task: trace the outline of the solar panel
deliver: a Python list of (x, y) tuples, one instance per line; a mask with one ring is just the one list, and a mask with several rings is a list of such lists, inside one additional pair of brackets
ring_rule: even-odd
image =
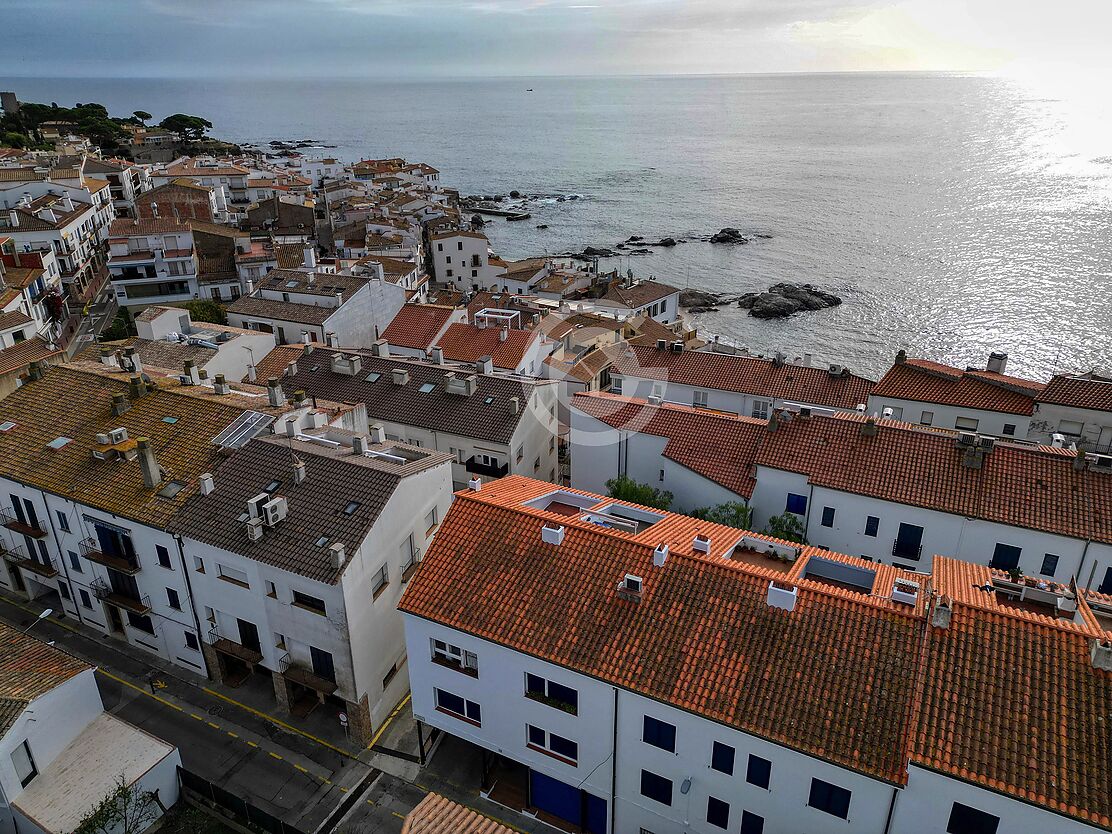
[(262, 432), (273, 423), (275, 418), (269, 415), (254, 411), (246, 411), (222, 432), (213, 439), (213, 443), (224, 448), (237, 449)]

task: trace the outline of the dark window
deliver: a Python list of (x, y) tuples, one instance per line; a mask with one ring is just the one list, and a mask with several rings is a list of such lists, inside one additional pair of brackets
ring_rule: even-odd
[(526, 673), (526, 696), (572, 714), (578, 714), (578, 696), (576, 690), (534, 674)]
[(555, 734), (549, 733), (549, 746), (552, 752), (571, 760), (575, 761), (578, 757), (578, 748), (577, 743)]
[(768, 789), (770, 782), (771, 762), (761, 757), (754, 755), (750, 755), (748, 759), (746, 775), (746, 782), (765, 789)]
[(1011, 545), (997, 543), (989, 566), (1000, 570), (1009, 571), (1018, 568), (1021, 552), (1021, 548)]
[(93, 606), (92, 605), (91, 599), (87, 591), (83, 589), (78, 589), (79, 598), (83, 607), (91, 610)]
[(160, 545), (156, 545), (156, 552), (159, 566), (172, 569), (169, 552), (166, 547)]
[(184, 633), (186, 646), (195, 651), (199, 650), (199, 647), (196, 635), (192, 632), (186, 630)]
[(167, 587), (166, 591), (168, 603), (171, 608), (180, 611), (181, 608), (179, 596), (176, 590)]
[(805, 515), (807, 506), (807, 496), (790, 493), (787, 496), (786, 507), (786, 511), (798, 515)]
[(707, 820), (709, 824), (722, 829), (728, 828), (730, 807), (728, 803), (714, 797), (708, 797)]
[(641, 795), (670, 807), (672, 799), (672, 781), (649, 771), (641, 770)]
[(26, 740), (13, 750), (11, 757), (17, 777), (22, 787), (26, 787), (38, 774), (37, 768), (28, 743)]
[(80, 559), (77, 553), (73, 551), (68, 551), (71, 567), (77, 573), (83, 573), (83, 568), (82, 570)]
[(835, 515), (835, 508), (829, 507), (824, 507), (822, 513), (821, 525), (825, 527), (833, 527)]
[(528, 737), (529, 743), (537, 746), (544, 747), (546, 746), (546, 733), (543, 729), (530, 725), (528, 727)]
[(1014, 436), (1016, 431), (1016, 425), (1012, 424), (1004, 424), (1003, 429), (1003, 434), (1007, 436)]
[(1106, 568), (1106, 573), (1101, 585), (1098, 589), (1100, 593), (1112, 593), (1112, 567)]
[(461, 697), (443, 690), (435, 689), (437, 707), (452, 714), (468, 719), (476, 724), (481, 724), (481, 709), (479, 704), (466, 700)]
[(292, 594), (293, 603), (299, 607), (307, 609), (322, 615), (326, 615), (326, 609), (325, 602), (320, 599), (293, 589)]
[(142, 631), (148, 634), (154, 634), (153, 622), (150, 616), (137, 614), (133, 612), (127, 612), (127, 618), (130, 625), (137, 630)]
[(864, 532), (864, 536), (876, 537), (878, 534), (880, 520), (879, 517), (867, 516)]
[(57, 517), (60, 529), (65, 532), (70, 532), (69, 520), (67, 515), (61, 511), (57, 511)]
[(67, 600), (71, 600), (71, 593), (68, 584), (61, 582), (58, 586), (59, 593), (62, 599)]
[(729, 775), (733, 775), (735, 752), (734, 748), (728, 745), (715, 741), (713, 745), (711, 768)]
[(1045, 554), (1040, 571), (1041, 574), (1045, 576), (1053, 577), (1056, 571), (1059, 559), (1058, 555), (1052, 554)]
[(643, 725), (643, 742), (671, 752), (675, 752), (676, 726), (645, 715)]
[(954, 802), (946, 830), (947, 834), (996, 834), (999, 823), (999, 818), (983, 811)]
[(743, 811), (742, 814), (741, 826), (739, 834), (763, 834), (764, 828), (764, 818), (758, 815), (748, 811)]
[(851, 796), (850, 791), (818, 779), (813, 778), (811, 784), (808, 805), (813, 808), (820, 810), (843, 819), (848, 819), (848, 813)]

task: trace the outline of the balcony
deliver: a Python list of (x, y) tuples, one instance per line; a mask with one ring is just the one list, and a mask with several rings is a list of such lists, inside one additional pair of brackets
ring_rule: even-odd
[(17, 545), (10, 546), (5, 543), (0, 543), (0, 549), (4, 558), (16, 566), (24, 569), (44, 578), (54, 578), (60, 573), (53, 558), (46, 557), (47, 563), (42, 562), (39, 558), (29, 558), (23, 553), (23, 548)]
[(152, 612), (149, 595), (135, 596), (115, 590), (102, 579), (97, 579), (90, 586), (98, 599), (138, 615), (147, 615)]
[(320, 676), (302, 664), (293, 662), (288, 653), (281, 658), (279, 665), (281, 674), (289, 681), (324, 695), (330, 695), (336, 691), (338, 687), (336, 682)]
[(897, 540), (893, 542), (892, 551), (892, 557), (906, 559), (917, 561), (921, 558), (922, 550), (922, 544), (915, 547), (910, 547), (902, 544)]
[(127, 575), (135, 575), (142, 568), (137, 560), (130, 560), (125, 557), (104, 552), (98, 540), (94, 538), (87, 538), (80, 542), (81, 555), (90, 561)]
[(208, 632), (207, 641), (216, 651), (235, 658), (252, 665), (261, 663), (263, 659), (262, 653), (253, 649), (244, 646), (239, 643), (220, 635), (217, 626), (213, 625)]
[(473, 474), (495, 478), (500, 478), (506, 476), (509, 470), (509, 464), (507, 463), (500, 466), (487, 464), (480, 461), (474, 455), (465, 462), (465, 467), (466, 471)]
[(10, 509), (4, 508), (0, 508), (0, 525), (14, 532), (37, 539), (45, 538), (47, 534), (46, 530), (38, 526), (30, 524), (17, 518)]

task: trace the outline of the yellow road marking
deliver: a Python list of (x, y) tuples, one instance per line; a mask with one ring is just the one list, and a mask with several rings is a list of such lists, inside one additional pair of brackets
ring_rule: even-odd
[(206, 722), (209, 726), (215, 729), (220, 729), (220, 725), (217, 724), (212, 722)]
[(190, 717), (196, 720), (200, 721), (204, 721), (203, 717), (199, 715), (194, 713), (190, 713)]
[(407, 693), (403, 699), (397, 704), (386, 720), (372, 739), (370, 744), (368, 745), (368, 749), (374, 746), (389, 727), (396, 716), (411, 699), (411, 693)]
[(280, 755), (272, 751), (268, 751), (268, 754), (272, 757), (279, 760), (283, 759), (283, 756)]
[(233, 738), (238, 738), (239, 736), (235, 733), (231, 731), (227, 731), (227, 735)]
[(255, 742), (248, 740), (247, 743), (249, 746), (257, 748), (259, 745)]
[(100, 668), (96, 668), (98, 673), (110, 679), (139, 693), (151, 698), (164, 705), (172, 708), (180, 712), (185, 712), (182, 707), (171, 702), (166, 699), (156, 695), (141, 687)]
[(395, 811), (390, 812), (396, 817), (400, 819), (405, 819), (405, 816)]
[(294, 763), (293, 762), (293, 767), (298, 770), (305, 773), (308, 773), (308, 770), (304, 767), (298, 764)]
[(334, 745), (318, 737), (304, 731), (273, 716), (242, 703), (210, 688), (203, 688), (205, 693), (235, 706), (257, 717), (267, 721), (308, 739), (318, 744), (350, 758), (356, 758), (355, 754)]

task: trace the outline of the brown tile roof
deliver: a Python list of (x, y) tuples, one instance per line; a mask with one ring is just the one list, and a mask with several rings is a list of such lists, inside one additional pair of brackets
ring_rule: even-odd
[(54, 222), (42, 219), (31, 211), (24, 209), (17, 209), (18, 219), (18, 227), (9, 227), (9, 231), (49, 231), (61, 229), (81, 218), (85, 214), (93, 212), (94, 208), (92, 204), (80, 203), (74, 203), (74, 210), (70, 212), (62, 211), (60, 205), (55, 201), (39, 199), (32, 203), (32, 208), (37, 209), (45, 207), (52, 210), (56, 218)]
[(390, 344), (417, 349), (428, 349), (455, 312), (454, 308), (431, 305), (405, 304), (382, 333), (382, 338), (387, 340)]
[(45, 274), (45, 270), (37, 267), (5, 267), (4, 282), (9, 288), (23, 289)]
[(120, 218), (113, 221), (110, 226), (109, 235), (116, 238), (141, 235), (187, 233), (191, 232), (191, 227), (189, 222), (180, 221), (174, 218), (161, 217), (148, 219), (130, 218)]
[(601, 299), (617, 303), (630, 308), (635, 309), (667, 297), (680, 291), (678, 288), (654, 281), (640, 281), (629, 287), (624, 287), (620, 281), (612, 281)]
[[(671, 517), (636, 536), (564, 516), (527, 509), (520, 502), (553, 491), (552, 485), (513, 476), (458, 495), (398, 609), (526, 653), (891, 783), (903, 782), (924, 626), (914, 609), (805, 580), (796, 582), (799, 600), (793, 613), (770, 607), (766, 601), (770, 574), (724, 558), (707, 559), (690, 551), (694, 531), (707, 531), (714, 551), (722, 551), (743, 532), (683, 517)], [(627, 572), (644, 578), (641, 601), (622, 600), (616, 586)], [(565, 526), (564, 542), (557, 548), (541, 542), (540, 529), (545, 520), (557, 520)], [(670, 542), (670, 554), (663, 568), (653, 567), (654, 546)]]
[(0, 375), (16, 370), (24, 370), (33, 361), (41, 361), (60, 356), (62, 351), (52, 348), (40, 336), (35, 336), (0, 351)]
[[(509, 443), (519, 423), (527, 411), (528, 402), (536, 387), (548, 383), (523, 381), (496, 376), (477, 375), (476, 392), (469, 397), (446, 393), (444, 380), (450, 372), (462, 377), (467, 375), (449, 368), (411, 361), (377, 358), (365, 352), (345, 350), (344, 355), (361, 355), (362, 373), (354, 377), (333, 373), (330, 368), (331, 349), (318, 347), (306, 357), (301, 346), (278, 346), (257, 365), (257, 379), (262, 382), (271, 377), (281, 378), (284, 389), (290, 393), (300, 389), (315, 397), (346, 403), (364, 403), (370, 420), (381, 420), (503, 444)], [(410, 381), (405, 385), (395, 385), (391, 373), (396, 367), (409, 371)], [(294, 376), (283, 376), (288, 364), (296, 359), (298, 371)], [(509, 407), (512, 397), (519, 397), (521, 406), (515, 415)], [(435, 385), (432, 391), (423, 393), (418, 389), (427, 382)], [(367, 376), (379, 374), (377, 381), (367, 382)]]
[(189, 218), (183, 221), (192, 231), (232, 239), (250, 236), (247, 232), (240, 230), (235, 227), (222, 224), (213, 223), (191, 218)]
[(33, 319), (21, 310), (16, 310), (0, 313), (0, 330), (6, 330), (33, 323)]
[(451, 801), (435, 793), (428, 793), (407, 816), (402, 829), (402, 834), (514, 834), (514, 830), (467, 807)]
[(1039, 383), (985, 371), (965, 371), (938, 363), (915, 359), (908, 359), (904, 362), (897, 361), (869, 393), (876, 397), (885, 397), (1028, 416), (1033, 413), (1034, 399), (1043, 386)]
[(1077, 375), (1056, 375), (1036, 399), (1040, 403), (1054, 404), (1112, 413), (1112, 378), (1100, 376), (1094, 373)]
[(296, 269), (304, 264), (304, 251), (305, 245), (301, 243), (274, 243), (275, 260), (279, 269)]
[(366, 276), (341, 275), (325, 272), (312, 272), (313, 283), (309, 283), (309, 273), (293, 269), (276, 268), (259, 280), (258, 284), (259, 288), (275, 291), (328, 296), (333, 296), (338, 292), (342, 292), (346, 298), (367, 284), (369, 280)]
[(289, 321), (301, 324), (323, 325), (339, 308), (266, 299), (255, 296), (242, 296), (226, 308), (228, 313), (238, 314), (248, 317)]
[(624, 375), (660, 380), (703, 388), (715, 389), (842, 409), (855, 409), (858, 404), (865, 403), (875, 383), (862, 377), (851, 374), (832, 375), (825, 369), (786, 364), (778, 364), (771, 360), (753, 357), (684, 350), (680, 353), (658, 350), (653, 346), (634, 346), (629, 357), (618, 362), (614, 372)]
[(501, 328), (493, 327), (481, 328), (471, 324), (455, 323), (450, 326), (438, 342), (448, 360), (462, 362), (475, 362), (486, 356), (491, 356), (495, 367), (510, 370), (516, 369), (538, 336), (537, 332), (511, 328), (503, 341)]
[(45, 694), (79, 674), (91, 668), (88, 664), (57, 648), (52, 647), (30, 635), (26, 635), (6, 624), (0, 623), (0, 700), (7, 703), (0, 709), (0, 734), (7, 730), (29, 702)]
[(210, 166), (172, 165), (158, 171), (152, 171), (151, 176), (172, 177), (181, 177), (242, 176), (250, 173), (248, 169), (235, 165)]

